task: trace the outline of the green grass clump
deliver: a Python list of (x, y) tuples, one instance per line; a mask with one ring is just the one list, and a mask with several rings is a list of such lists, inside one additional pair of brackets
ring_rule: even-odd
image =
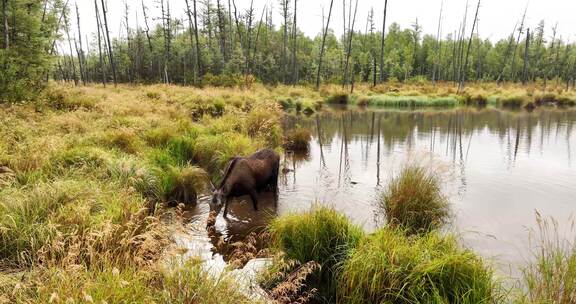
[(310, 146), (311, 134), (310, 130), (302, 128), (298, 128), (288, 132), (285, 136), (284, 141), (284, 148), (287, 150), (297, 152), (305, 153), (309, 151)]
[(127, 153), (134, 154), (140, 151), (142, 147), (142, 143), (136, 135), (134, 131), (126, 128), (122, 128), (120, 129), (116, 129), (105, 132), (101, 140), (103, 144), (111, 148), (116, 148), (122, 151)]
[(94, 108), (97, 103), (97, 99), (92, 96), (88, 96), (79, 90), (67, 90), (63, 88), (53, 87), (44, 92), (43, 98), (48, 106), (56, 110), (71, 111), (77, 110), (82, 108), (85, 109), (90, 109)]
[(389, 228), (384, 228), (361, 241), (344, 263), (338, 288), (338, 298), (340, 303), (436, 303), (440, 304), (469, 303), (496, 303), (502, 295), (498, 284), (494, 282), (492, 270), (484, 265), (483, 260), (470, 251), (459, 247), (454, 237), (443, 237), (436, 233), (427, 234), (420, 237), (407, 237), (403, 231)]
[(363, 231), (358, 227), (350, 223), (346, 217), (329, 208), (322, 207), (306, 213), (284, 216), (273, 221), (270, 226), (272, 246), (275, 250), (283, 252), (288, 259), (294, 260), (301, 264), (311, 261), (319, 263), (321, 268), (318, 278), (319, 290), (326, 298), (331, 298), (335, 295), (336, 281), (338, 274), (338, 265), (346, 259), (350, 250), (355, 247), (363, 235)]
[(377, 95), (379, 96), (368, 97), (364, 102), (368, 105), (374, 106), (389, 107), (436, 107), (434, 106), (443, 107), (453, 107), (459, 105), (460, 101), (456, 97), (450, 96), (441, 97), (419, 96), (407, 96), (385, 95)]
[(198, 194), (202, 193), (205, 189), (208, 178), (206, 172), (198, 167), (188, 165), (183, 167), (175, 167), (169, 166), (168, 168), (162, 169), (156, 174), (159, 176), (159, 190), (162, 200), (172, 205), (179, 203), (191, 204), (195, 204), (197, 199)]
[(409, 165), (402, 170), (399, 176), (392, 180), (383, 194), (382, 198), (380, 203), (385, 212), (386, 219), (390, 225), (403, 227), (409, 233), (418, 233), (425, 232), (439, 228), (446, 223), (449, 215), (449, 205), (447, 197), (441, 192), (441, 181), (438, 175), (426, 168), (414, 165)]
[(539, 214), (537, 215), (538, 231), (536, 237), (536, 246), (533, 252), (533, 258), (522, 270), (522, 276), (521, 283), (525, 288), (517, 301), (519, 303), (556, 303), (561, 304), (576, 303), (576, 243), (561, 238), (561, 234), (558, 229), (558, 223), (551, 219), (543, 219)]

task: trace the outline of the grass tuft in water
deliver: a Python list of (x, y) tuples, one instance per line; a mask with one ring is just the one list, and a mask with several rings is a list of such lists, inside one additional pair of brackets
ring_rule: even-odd
[(492, 270), (484, 265), (483, 260), (470, 251), (459, 247), (455, 238), (450, 236), (444, 237), (434, 232), (420, 237), (407, 237), (404, 231), (398, 229), (384, 228), (361, 241), (352, 252), (349, 259), (344, 263), (338, 288), (338, 298), (340, 303), (447, 303), (495, 303), (502, 297), (501, 288), (493, 279)]
[(384, 211), (389, 225), (402, 227), (406, 232), (411, 234), (431, 231), (440, 228), (447, 222), (449, 215), (449, 205), (447, 197), (442, 193), (440, 177), (429, 169), (415, 165), (409, 165), (402, 169), (401, 174), (392, 180), (383, 194), (380, 204)]
[(310, 147), (311, 134), (310, 130), (302, 128), (297, 128), (287, 133), (284, 140), (284, 148), (287, 150), (297, 152), (305, 153), (309, 151)]

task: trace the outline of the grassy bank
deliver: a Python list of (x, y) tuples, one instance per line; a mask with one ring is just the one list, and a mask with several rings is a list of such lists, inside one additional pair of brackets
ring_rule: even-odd
[(163, 268), (161, 260), (172, 241), (170, 222), (161, 219), (172, 217), (160, 206), (181, 203), (193, 204), (200, 193), (204, 193), (209, 178), (218, 179), (219, 172), (231, 156), (248, 154), (262, 147), (278, 148), (281, 144), (280, 107), (257, 92), (226, 90), (202, 90), (165, 86), (103, 88), (99, 87), (78, 88), (53, 86), (35, 103), (3, 105), (0, 110), (0, 202), (0, 302), (56, 303), (69, 301), (148, 302), (252, 303), (239, 293), (231, 280), (210, 279), (197, 263), (187, 264), (168, 270)]
[(391, 82), (372, 87), (365, 85), (358, 85), (352, 95), (336, 86), (326, 86), (321, 92), (327, 95), (324, 101), (330, 104), (342, 104), (366, 106), (391, 107), (445, 107), (468, 106), (490, 106), (509, 108), (529, 108), (548, 105), (563, 107), (571, 107), (576, 105), (576, 91), (567, 91), (563, 85), (549, 85), (546, 89), (541, 85), (534, 84), (523, 86), (512, 84), (505, 84), (499, 85), (492, 83), (469, 84), (463, 92), (458, 94), (456, 87), (451, 83), (439, 83), (435, 86), (429, 83), (395, 83)]

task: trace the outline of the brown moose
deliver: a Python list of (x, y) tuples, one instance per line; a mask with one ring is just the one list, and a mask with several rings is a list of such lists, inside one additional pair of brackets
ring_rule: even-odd
[(258, 211), (258, 192), (268, 187), (277, 194), (280, 159), (279, 155), (272, 150), (268, 149), (262, 149), (247, 157), (234, 157), (228, 164), (219, 187), (216, 187), (211, 183), (213, 197), (210, 203), (210, 210), (218, 213), (224, 205), (224, 217), (227, 217), (228, 207), (230, 198), (249, 195), (253, 204), (254, 210)]

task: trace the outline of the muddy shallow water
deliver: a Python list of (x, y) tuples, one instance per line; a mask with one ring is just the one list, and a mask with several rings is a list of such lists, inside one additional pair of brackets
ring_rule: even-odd
[(450, 196), (454, 222), (447, 229), (459, 232), (464, 243), (485, 257), (492, 258), (503, 273), (514, 272), (529, 256), (528, 228), (535, 228), (535, 210), (546, 216), (552, 216), (561, 223), (567, 223), (576, 206), (576, 175), (573, 126), (576, 121), (576, 111), (549, 109), (539, 109), (533, 112), (521, 111), (514, 112), (489, 109), (419, 110), (351, 109), (332, 109), (314, 117), (297, 116), (287, 118), (284, 123), (285, 130), (299, 126), (310, 129), (313, 135), (308, 155), (284, 155), (282, 162), (284, 172), (279, 179), (280, 194), (278, 204), (274, 203), (272, 194), (266, 192), (260, 196), (260, 211), (254, 212), (248, 198), (232, 202), (228, 220), (218, 217), (216, 224), (216, 234), (209, 237), (204, 229), (208, 211), (207, 198), (203, 198), (197, 207), (189, 211), (191, 240), (187, 247), (194, 247), (198, 252), (192, 252), (223, 261), (227, 252), (215, 249), (218, 242), (239, 240), (251, 232), (263, 228), (273, 216), (308, 210), (315, 204), (329, 205), (344, 213), (367, 231), (373, 231), (385, 223), (378, 204), (383, 188), (404, 164), (416, 162), (435, 167), (443, 176), (445, 192)]

